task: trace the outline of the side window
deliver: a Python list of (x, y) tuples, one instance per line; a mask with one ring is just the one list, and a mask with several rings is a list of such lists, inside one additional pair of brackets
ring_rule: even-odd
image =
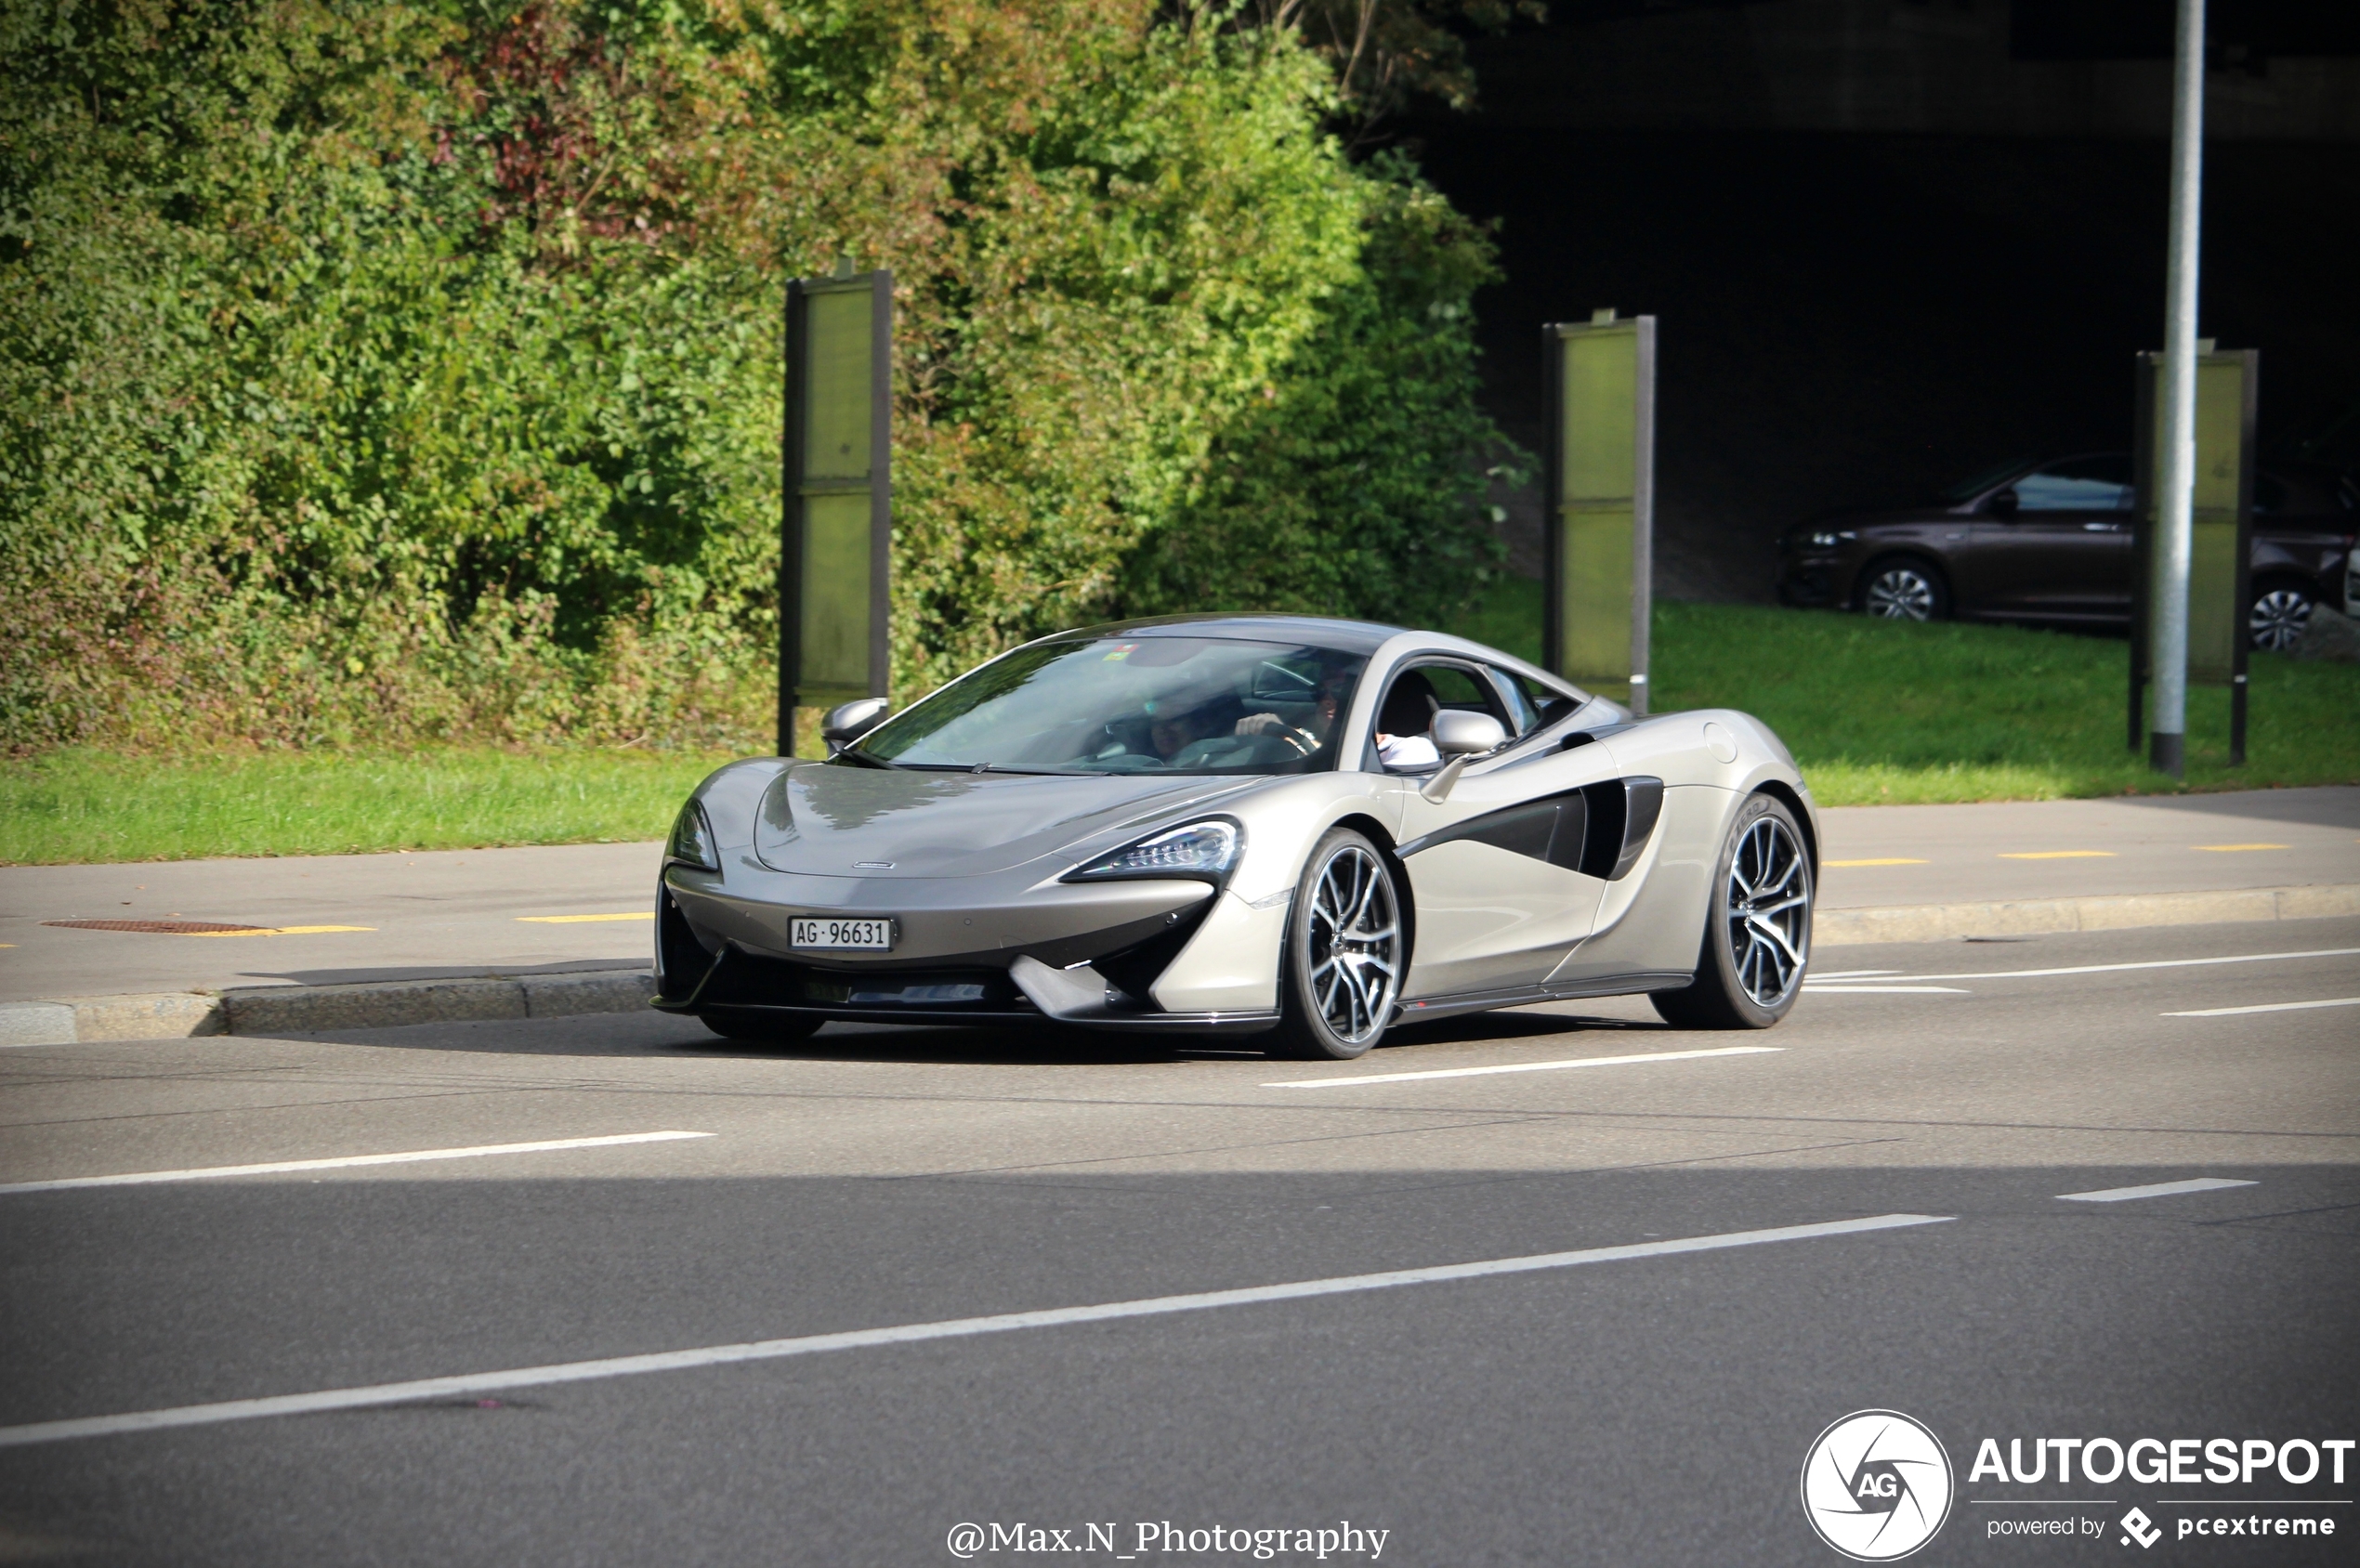
[(1514, 673), (1496, 667), (1486, 667), (1504, 697), (1511, 715), (1510, 732), (1518, 736), (1531, 733), (1539, 725), (1539, 710), (1522, 681)]
[(1365, 766), (1377, 767), (1375, 734), (1399, 738), (1428, 736), (1436, 712), (1449, 709), (1489, 713), (1505, 727), (1512, 724), (1511, 714), (1493, 686), (1469, 670), (1453, 664), (1423, 663), (1399, 671), (1394, 676), (1379, 707), (1369, 746), (1370, 760)]
[(1430, 666), (1423, 670), (1441, 708), (1489, 713), (1506, 725), (1510, 720), (1497, 693), (1471, 671), (1452, 666)]
[(2090, 511), (2131, 511), (2134, 502), (2128, 457), (2121, 454), (2100, 454), (2049, 464), (2018, 480), (2013, 486), (2020, 512)]
[(1530, 728), (1541, 728), (1556, 723), (1573, 713), (1580, 705), (1575, 699), (1520, 674), (1501, 671), (1501, 680), (1519, 694), (1524, 704), (1534, 715)]

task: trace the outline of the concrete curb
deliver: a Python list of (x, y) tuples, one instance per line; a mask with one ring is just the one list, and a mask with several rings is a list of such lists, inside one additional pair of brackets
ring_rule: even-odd
[[(520, 1020), (643, 1011), (655, 990), (650, 969), (625, 969), (542, 975), (232, 989), (222, 994), (170, 993), (0, 1003), (0, 1047), (387, 1027), (434, 1022)], [(2191, 924), (2264, 922), (2360, 915), (2360, 883), (2025, 901), (1818, 910), (1815, 922), (1816, 947), (1953, 940), (1970, 936), (2026, 935)]]
[(0, 1004), (0, 1046), (18, 1046), (387, 1027), (421, 1023), (516, 1020), (643, 1011), (655, 991), (652, 972), (646, 968), (542, 975), (232, 989), (216, 996), (190, 993), (73, 999)]
[(1816, 910), (1814, 921), (1814, 947), (1934, 941), (1975, 936), (2027, 935), (2192, 924), (2260, 922), (2360, 915), (2360, 883), (2097, 896), (2063, 899)]

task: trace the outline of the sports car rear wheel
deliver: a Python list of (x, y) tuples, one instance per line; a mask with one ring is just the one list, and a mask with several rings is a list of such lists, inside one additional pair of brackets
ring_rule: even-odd
[(1383, 1036), (1392, 1017), (1407, 958), (1400, 906), (1390, 865), (1366, 837), (1346, 828), (1331, 829), (1312, 853), (1296, 892), (1282, 965), (1282, 1014), (1272, 1052), (1310, 1059), (1348, 1060), (1362, 1056)]
[(1770, 795), (1754, 794), (1738, 810), (1720, 859), (1694, 983), (1684, 989), (1653, 993), (1649, 999), (1661, 1017), (1679, 1027), (1760, 1028), (1773, 1026), (1790, 1010), (1799, 993), (1811, 943), (1812, 873), (1799, 825), (1789, 807)]
[(823, 1021), (805, 1014), (758, 1009), (708, 1008), (697, 1015), (710, 1031), (724, 1038), (752, 1043), (787, 1044), (806, 1039), (817, 1032)]

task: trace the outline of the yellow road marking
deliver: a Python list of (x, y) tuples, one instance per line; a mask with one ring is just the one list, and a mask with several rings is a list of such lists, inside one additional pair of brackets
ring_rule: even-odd
[(1823, 862), (1823, 866), (1830, 868), (1873, 867), (1928, 864), (1925, 859), (1900, 857), (1881, 857), (1853, 859), (1832, 860)]
[(2032, 860), (2091, 857), (2115, 857), (2114, 852), (2085, 850), (2065, 850), (2062, 851), (2001, 853), (1998, 857)]
[(345, 925), (304, 925), (299, 926), (213, 932), (176, 933), (187, 936), (217, 938), (363, 932), (374, 932), (376, 928)]
[(651, 920), (654, 912), (648, 910), (615, 913), (581, 914), (531, 917), (515, 917), (520, 921), (537, 923), (579, 923)]
[(2192, 846), (2198, 851), (2224, 853), (2256, 851), (2285, 850), (2291, 846), (2281, 843), (2251, 843), (2221, 844)]

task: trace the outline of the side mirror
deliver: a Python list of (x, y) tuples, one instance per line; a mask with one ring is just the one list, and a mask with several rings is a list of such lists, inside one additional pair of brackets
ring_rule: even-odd
[(1436, 714), (1429, 735), (1438, 752), (1444, 756), (1477, 755), (1496, 750), (1506, 744), (1508, 738), (1504, 728), (1498, 720), (1487, 713), (1457, 710), (1444, 710)]
[(852, 700), (832, 709), (823, 716), (820, 733), (832, 757), (876, 726), (888, 713), (890, 706), (886, 698), (872, 697)]
[(1500, 722), (1488, 714), (1458, 710), (1444, 710), (1436, 714), (1429, 735), (1438, 752), (1448, 759), (1442, 769), (1422, 788), (1420, 793), (1431, 803), (1440, 804), (1447, 799), (1459, 776), (1472, 758), (1498, 750), (1507, 743), (1508, 736)]
[(1986, 503), (1986, 508), (1991, 515), (2001, 517), (2012, 517), (2018, 513), (2020, 504), (2018, 495), (2013, 488), (2006, 488), (1993, 494)]

